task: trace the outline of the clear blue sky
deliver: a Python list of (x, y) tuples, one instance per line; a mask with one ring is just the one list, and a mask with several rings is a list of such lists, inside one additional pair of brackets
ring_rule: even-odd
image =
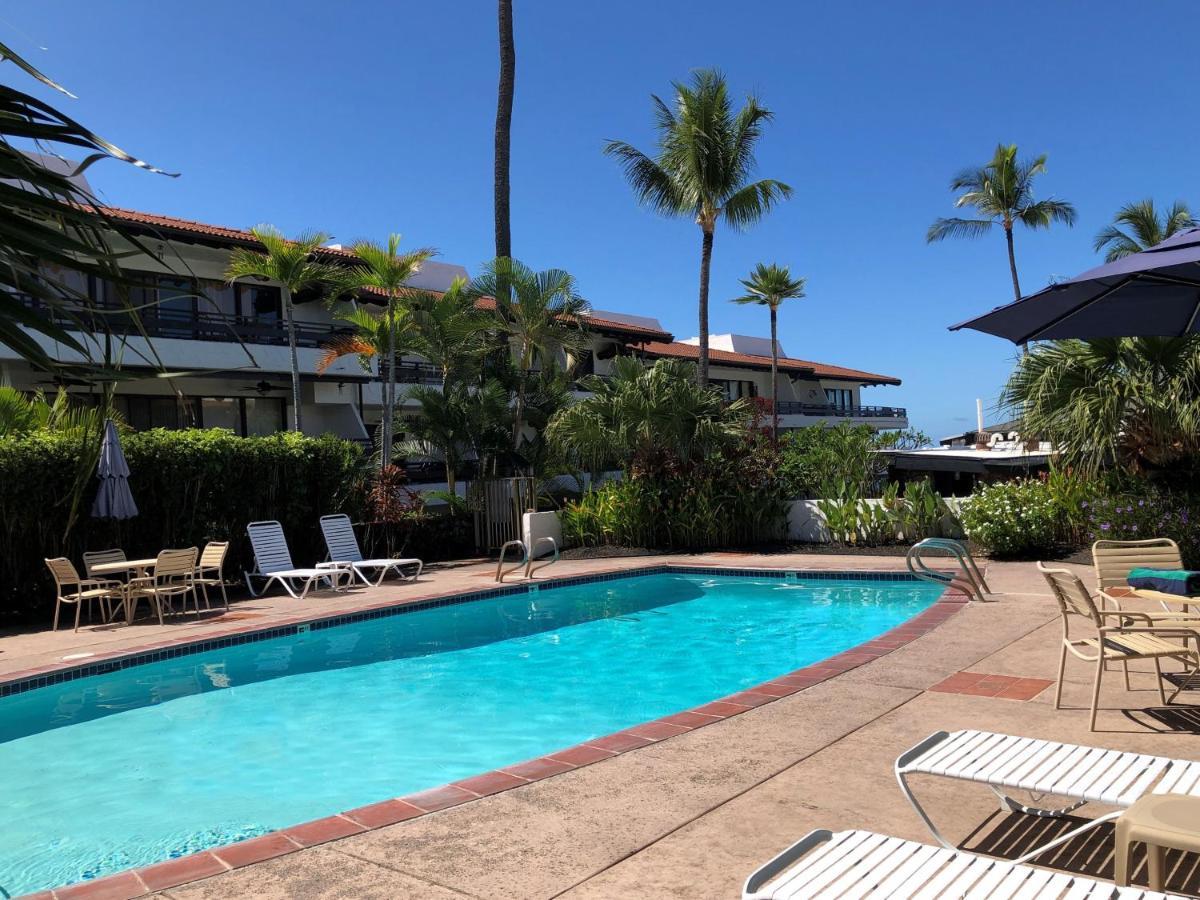
[[(1191, 68), (1200, 8), (1184, 0), (1164, 0), (1141, 10), (1125, 2), (1018, 0), (1000, 5), (954, 2), (750, 3), (686, 0), (589, 3), (516, 0), (517, 82), (512, 154), (514, 254), (532, 266), (568, 268), (595, 307), (658, 316), (679, 338), (694, 334), (700, 232), (687, 220), (663, 220), (637, 206), (614, 162), (600, 154), (604, 139), (619, 138), (653, 149), (649, 98), (699, 66), (723, 68), (736, 92), (756, 91), (776, 115), (759, 152), (760, 174), (790, 182), (795, 197), (748, 234), (717, 233), (713, 268), (712, 331), (765, 334), (766, 313), (724, 302), (756, 261), (778, 261), (809, 278), (808, 296), (781, 314), (781, 340), (789, 354), (897, 375), (904, 385), (865, 391), (867, 403), (908, 406), (913, 424), (937, 436), (971, 426), (976, 396), (991, 404), (1011, 365), (1014, 348), (997, 339), (945, 327), (1012, 298), (1001, 236), (926, 246), (924, 232), (934, 217), (953, 214), (948, 179), (962, 167), (986, 161), (998, 140), (1050, 156), (1039, 192), (1071, 200), (1080, 212), (1076, 228), (1017, 234), (1018, 263), (1026, 292), (1095, 264), (1091, 240), (1121, 204), (1141, 198), (1200, 200), (1195, 184), (1199, 124)], [(0, 12), (3, 39), (80, 96), (64, 108), (120, 146), (182, 176), (169, 180), (110, 163), (91, 171), (109, 203), (234, 226), (271, 222), (288, 231), (319, 227), (343, 241), (401, 232), (410, 246), (429, 245), (472, 269), (492, 255), (492, 148), (497, 68), (495, 5), (490, 2), (421, 3), (392, 0), (166, 3), (41, 1)]]

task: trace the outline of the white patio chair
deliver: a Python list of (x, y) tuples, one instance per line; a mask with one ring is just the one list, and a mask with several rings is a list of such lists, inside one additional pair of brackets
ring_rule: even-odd
[[(348, 563), (356, 576), (365, 584), (379, 586), (389, 571), (395, 570), (410, 581), (415, 581), (423, 571), (423, 561), (415, 558), (392, 559), (388, 558), (364, 560), (349, 517), (343, 514), (321, 516), (320, 521), (321, 528), (331, 561)], [(379, 570), (378, 579), (372, 583), (365, 573), (374, 570)], [(403, 568), (414, 566), (416, 571), (406, 575)]]
[[(1099, 816), (1015, 860), (1023, 863), (1099, 824), (1116, 817), (1144, 794), (1184, 794), (1200, 797), (1200, 761), (1169, 758), (974, 730), (938, 731), (896, 759), (895, 770), (901, 790), (933, 836), (945, 849), (955, 847), (942, 835), (918, 801), (908, 783), (909, 776), (920, 774), (952, 778), (986, 785), (1000, 798), (1003, 808), (1038, 816), (1062, 817), (1091, 801), (1120, 808)], [(1007, 792), (1017, 790), (1063, 798), (1071, 802), (1060, 809), (1029, 807), (1010, 797)]]
[[(257, 597), (265, 593), (274, 582), (280, 584), (289, 595), (302, 600), (317, 581), (327, 581), (332, 588), (336, 589), (342, 577), (353, 577), (350, 565), (327, 564), (323, 566), (310, 568), (295, 568), (280, 522), (272, 520), (250, 523), (247, 528), (255, 559), (256, 571), (245, 573), (246, 582), (251, 595)], [(261, 590), (255, 592), (253, 579), (265, 580)], [(296, 593), (296, 585), (300, 586), (300, 592)]]
[(1177, 896), (1134, 887), (1116, 888), (1113, 883), (981, 856), (952, 848), (946, 849), (861, 830), (834, 832), (822, 829), (813, 831), (754, 872), (743, 885), (743, 900), (814, 900), (818, 898), (874, 898), (878, 900), (903, 900), (907, 898), (979, 897), (998, 898), (1038, 898), (1052, 900), (1183, 900)]

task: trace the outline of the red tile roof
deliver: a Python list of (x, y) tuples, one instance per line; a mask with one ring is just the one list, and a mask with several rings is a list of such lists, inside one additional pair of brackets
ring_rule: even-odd
[[(583, 317), (586, 321), (586, 326), (593, 330), (604, 332), (612, 332), (639, 337), (645, 340), (656, 341), (669, 340), (673, 337), (669, 332), (635, 324), (599, 317), (589, 313)], [(490, 297), (486, 297), (477, 302), (477, 307), (481, 309), (495, 310), (495, 300)]]
[[(114, 207), (102, 207), (101, 211), (110, 218), (126, 224), (183, 233), (235, 244), (258, 244), (250, 230), (230, 228), (179, 218)], [(320, 252), (336, 256), (355, 257), (354, 253), (348, 250), (325, 247)]]
[[(779, 357), (779, 370), (814, 376), (820, 378), (854, 381), (866, 385), (898, 385), (902, 382), (897, 378), (843, 367), (786, 357)], [(710, 348), (710, 363), (761, 370), (770, 368), (771, 357), (745, 354)], [(696, 345), (678, 342), (656, 342), (645, 345), (645, 352), (650, 356), (687, 359), (692, 360), (698, 359), (699, 349)]]
[[(257, 241), (249, 230), (217, 226), (186, 219), (114, 207), (103, 207), (102, 211), (111, 218), (127, 224), (209, 238), (220, 242), (243, 245), (256, 245)], [(669, 332), (644, 326), (588, 315), (588, 325), (595, 330), (632, 336), (648, 340), (643, 349), (650, 355), (689, 359), (697, 359), (698, 349), (695, 345), (673, 342)], [(780, 370), (814, 375), (823, 378), (855, 381), (864, 384), (897, 385), (901, 383), (898, 378), (837, 366), (791, 358), (779, 358)], [(710, 360), (724, 364), (760, 369), (770, 367), (770, 358), (715, 349), (710, 349)], [(347, 249), (322, 248), (322, 253), (345, 258), (354, 258), (355, 254)], [(494, 308), (494, 300), (486, 298), (477, 304), (482, 308)]]

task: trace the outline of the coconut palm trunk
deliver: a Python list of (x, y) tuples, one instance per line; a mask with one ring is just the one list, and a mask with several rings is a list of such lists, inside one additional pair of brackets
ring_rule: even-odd
[(388, 321), (387, 328), (386, 359), (388, 367), (388, 375), (385, 387), (383, 426), (383, 440), (381, 450), (381, 466), (390, 466), (394, 441), (395, 396), (396, 390), (396, 352), (395, 317), (393, 313), (394, 298), (389, 296), (387, 309)]
[(774, 441), (778, 440), (779, 415), (778, 410), (778, 386), (777, 379), (778, 357), (777, 332), (777, 308), (772, 305), (769, 310), (770, 318), (771, 360), (771, 399), (772, 421), (772, 437)]
[(701, 388), (707, 387), (709, 383), (709, 298), (710, 272), (714, 233), (712, 228), (702, 226), (703, 230), (698, 307), (698, 352), (697, 381)]
[(1005, 231), (1009, 264), (1013, 287), (1015, 300), (1021, 300), (1021, 292), (1015, 258), (1013, 228), (1011, 222), (1006, 222), (1004, 227)]
[(495, 126), (494, 174), (494, 197), (495, 243), (497, 257), (511, 257), (510, 208), (510, 159), (511, 125), (515, 83), (515, 45), (513, 33), (512, 0), (499, 0), (498, 11), (500, 65), (497, 110)]
[(293, 412), (292, 419), (292, 430), (296, 432), (302, 432), (300, 377), (295, 322), (291, 291), (286, 286), (281, 289), (290, 355)]

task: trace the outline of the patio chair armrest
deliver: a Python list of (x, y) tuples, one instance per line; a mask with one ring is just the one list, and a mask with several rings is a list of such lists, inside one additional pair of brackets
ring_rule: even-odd
[(1118, 597), (1104, 590), (1099, 590), (1096, 595), (1101, 599), (1101, 611), (1103, 615), (1106, 612), (1107, 604), (1111, 603), (1114, 610), (1121, 611), (1121, 603)]
[(1154, 617), (1147, 613), (1138, 611), (1122, 610), (1098, 610), (1099, 614), (1105, 618), (1114, 618), (1122, 620), (1131, 619), (1135, 619), (1150, 623), (1154, 623)]
[(1188, 628), (1177, 625), (1158, 624), (1146, 626), (1108, 626), (1098, 629), (1102, 635), (1115, 634), (1136, 634), (1140, 633), (1149, 634), (1155, 634), (1161, 636), (1194, 637), (1200, 642), (1200, 631), (1195, 628)]
[(88, 578), (80, 580), (79, 585), (80, 590), (97, 589), (103, 589), (118, 590), (124, 587), (124, 583), (113, 579)]

